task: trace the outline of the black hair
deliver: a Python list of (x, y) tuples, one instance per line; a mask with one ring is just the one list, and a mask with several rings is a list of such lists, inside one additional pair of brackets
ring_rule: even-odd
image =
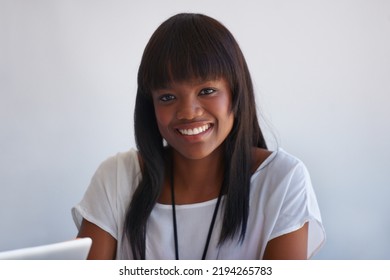
[(161, 193), (164, 180), (168, 166), (167, 153), (157, 125), (151, 93), (152, 90), (165, 87), (171, 83), (194, 79), (209, 80), (219, 78), (224, 78), (228, 81), (232, 94), (232, 109), (234, 116), (233, 128), (224, 143), (224, 149), (225, 169), (222, 190), (225, 195), (224, 205), (223, 222), (219, 240), (220, 244), (238, 234), (240, 241), (244, 240), (249, 212), (249, 192), (252, 164), (252, 155), (253, 147), (267, 148), (266, 143), (260, 128), (257, 116), (253, 86), (247, 64), (238, 44), (228, 29), (215, 19), (201, 14), (192, 14), (186, 13), (173, 16), (161, 24), (153, 34), (144, 51), (138, 73), (138, 85), (134, 115), (135, 133), (135, 138), (142, 162), (142, 179), (134, 194), (126, 215), (124, 230), (131, 245), (134, 259), (145, 259), (145, 241), (147, 220)]

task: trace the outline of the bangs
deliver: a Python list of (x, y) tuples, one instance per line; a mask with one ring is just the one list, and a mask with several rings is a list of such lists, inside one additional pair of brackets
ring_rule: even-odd
[(180, 82), (188, 80), (212, 80), (223, 77), (228, 81), (231, 87), (233, 82), (235, 61), (232, 62), (234, 49), (228, 47), (236, 44), (232, 36), (227, 36), (226, 28), (214, 19), (202, 16), (182, 14), (181, 17), (177, 17), (173, 20), (169, 20), (159, 27), (159, 32), (154, 33), (145, 49), (138, 75), (138, 85), (146, 92), (156, 89), (165, 88), (174, 82)]

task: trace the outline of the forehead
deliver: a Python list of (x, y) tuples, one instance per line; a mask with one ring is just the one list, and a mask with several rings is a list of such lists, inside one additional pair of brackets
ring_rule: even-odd
[(208, 73), (199, 73), (193, 69), (189, 69), (185, 70), (185, 67), (174, 67), (171, 65), (165, 67), (168, 67), (161, 72), (165, 73), (161, 75), (156, 74), (151, 85), (151, 89), (163, 88), (167, 88), (175, 84), (183, 83), (197, 85), (209, 81), (221, 79), (224, 75), (220, 73), (215, 73), (209, 70)]
[(170, 90), (181, 88), (193, 88), (212, 87), (216, 87), (220, 88), (224, 87), (229, 88), (228, 81), (224, 78), (215, 78), (211, 79), (192, 79), (180, 81), (172, 81), (161, 87), (157, 88), (151, 91)]

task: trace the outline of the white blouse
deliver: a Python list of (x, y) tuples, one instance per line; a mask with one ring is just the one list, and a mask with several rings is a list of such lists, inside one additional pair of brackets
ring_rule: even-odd
[[(250, 207), (246, 233), (244, 241), (240, 243), (237, 237), (218, 246), (218, 239), (222, 224), (223, 202), (223, 196), (208, 249), (206, 259), (262, 259), (268, 241), (278, 236), (300, 229), (307, 221), (309, 226), (308, 243), (308, 258), (312, 257), (320, 248), (325, 240), (325, 232), (322, 224), (320, 212), (308, 171), (302, 162), (282, 149), (278, 149), (269, 156), (258, 168), (251, 178), (250, 197)], [(79, 229), (83, 218), (95, 224), (113, 236), (117, 241), (117, 259), (133, 259), (129, 243), (123, 232), (123, 226), (127, 209), (133, 194), (141, 178), (141, 173), (136, 150), (132, 149), (124, 153), (119, 153), (103, 162), (94, 175), (82, 201), (71, 209), (75, 224)], [(206, 202), (184, 205), (176, 205), (176, 213), (178, 236), (178, 244), (180, 259), (201, 259), (217, 198)], [(171, 205), (165, 205), (157, 203), (152, 211), (148, 222), (146, 238), (146, 259), (175, 259), (175, 248)]]

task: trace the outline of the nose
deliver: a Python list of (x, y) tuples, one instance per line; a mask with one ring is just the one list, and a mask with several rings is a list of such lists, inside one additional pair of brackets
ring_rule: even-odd
[(204, 111), (201, 105), (195, 100), (190, 99), (188, 100), (184, 100), (178, 104), (177, 114), (176, 115), (177, 119), (182, 120), (192, 120), (202, 115)]

